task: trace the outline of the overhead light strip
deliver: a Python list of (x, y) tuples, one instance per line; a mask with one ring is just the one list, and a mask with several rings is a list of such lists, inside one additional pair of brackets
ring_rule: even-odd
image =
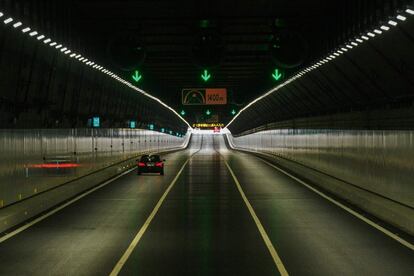
[(401, 13), (390, 19), (386, 24), (382, 24), (378, 27), (366, 32), (365, 34), (358, 36), (333, 51), (329, 54), (325, 56), (318, 61), (297, 73), (292, 77), (252, 101), (239, 111), (226, 126), (227, 129), (243, 112), (254, 104), (271, 94), (276, 92), (285, 86), (297, 79), (302, 77), (308, 73), (330, 62), (340, 56), (347, 53), (348, 51), (352, 51), (372, 38), (379, 36), (389, 31), (392, 27), (396, 27), (399, 23), (397, 22), (399, 21), (403, 22), (407, 20), (409, 16), (414, 16), (414, 10), (410, 8), (406, 8), (404, 13)]
[[(69, 58), (73, 58), (82, 64), (98, 71), (101, 73), (105, 74), (126, 86), (143, 95), (155, 101), (161, 105), (169, 110), (179, 118), (191, 129), (190, 124), (177, 112), (171, 107), (165, 103), (160, 99), (150, 94), (139, 88), (102, 66), (89, 59), (86, 58), (77, 53), (73, 52), (69, 48), (64, 46), (64, 45), (54, 41), (50, 37), (48, 38), (44, 35), (39, 33), (28, 26), (25, 26), (23, 22), (18, 21), (12, 25), (14, 29), (19, 29), (21, 26), (22, 28), (21, 32), (28, 35), (29, 37), (33, 37), (37, 41), (41, 42), (52, 47)], [(0, 18), (7, 18), (3, 20), (4, 25), (8, 25), (15, 20), (11, 17), (7, 17), (7, 15), (0, 11)], [(68, 54), (73, 53), (70, 55)]]

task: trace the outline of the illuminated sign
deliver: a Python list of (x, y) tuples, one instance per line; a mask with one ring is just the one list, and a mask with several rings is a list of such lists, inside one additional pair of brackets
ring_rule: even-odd
[(132, 129), (136, 128), (136, 121), (130, 121), (130, 128)]
[(227, 88), (195, 88), (193, 89), (182, 89), (182, 104), (185, 105), (223, 105), (227, 104)]
[(275, 69), (273, 74), (272, 72), (272, 75), (273, 79), (277, 81), (281, 80), (283, 76), (282, 72), (278, 69)]
[(211, 78), (211, 74), (207, 71), (209, 70), (204, 70), (202, 75), (201, 76), (202, 79), (206, 82)]
[(99, 128), (100, 126), (100, 118), (98, 117), (93, 117), (92, 120), (92, 126), (96, 128)]
[(131, 76), (133, 80), (137, 83), (142, 79), (142, 75), (140, 74), (138, 70), (135, 70), (133, 75)]
[(193, 124), (193, 128), (220, 128), (224, 127), (224, 124), (222, 123), (195, 123), (197, 124)]

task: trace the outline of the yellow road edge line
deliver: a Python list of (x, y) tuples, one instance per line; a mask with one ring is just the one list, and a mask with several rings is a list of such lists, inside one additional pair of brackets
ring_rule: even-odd
[(241, 195), (260, 233), (266, 245), (279, 272), (283, 276), (287, 276), (289, 275), (281, 259), (272, 243), (259, 219), (256, 214), (252, 206), (246, 196), (238, 180), (233, 171), (226, 160), (223, 158), (224, 162), (230, 173), (237, 187), (237, 188)]
[(1, 237), (0, 238), (0, 243), (1, 243), (20, 233), (25, 230), (34, 225), (42, 221), (52, 215), (56, 213), (70, 205), (86, 196), (103, 187), (107, 185), (121, 177), (129, 173), (135, 169), (136, 168), (133, 168), (126, 171), (121, 174), (116, 176), (97, 186), (76, 197), (64, 204), (59, 206), (56, 208), (37, 218), (24, 225), (9, 233)]
[(331, 197), (324, 193), (311, 186), (305, 182), (273, 164), (260, 158), (259, 159), (263, 162), (268, 165), (274, 168), (303, 185), (307, 188), (339, 207), (343, 209), (366, 223), (403, 245), (412, 250), (414, 250), (414, 245), (400, 237), (383, 227), (379, 225), (373, 221), (360, 214), (348, 207), (337, 201)]
[(153, 210), (134, 238), (125, 252), (115, 266), (109, 276), (115, 276), (119, 274), (125, 263), (126, 263), (133, 251), (136, 247), (144, 234), (163, 203), (168, 194), (175, 184), (180, 176), (185, 167), (191, 158), (190, 156), (182, 166), (177, 174), (163, 194), (155, 206)]

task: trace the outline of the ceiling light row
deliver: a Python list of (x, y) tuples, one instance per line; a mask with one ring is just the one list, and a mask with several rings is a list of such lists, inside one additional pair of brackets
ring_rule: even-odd
[(27, 33), (30, 37), (35, 37), (37, 41), (42, 42), (47, 45), (48, 45), (53, 49), (59, 50), (59, 52), (65, 55), (80, 62), (80, 63), (99, 71), (104, 74), (105, 74), (128, 87), (141, 94), (154, 100), (171, 111), (177, 116), (191, 129), (190, 124), (179, 114), (172, 108), (166, 104), (158, 98), (153, 96), (120, 77), (111, 71), (89, 59), (84, 57), (80, 54), (74, 52), (67, 47), (55, 41), (51, 38), (39, 33), (27, 26), (24, 26), (23, 22), (15, 20), (14, 18), (6, 16), (3, 12), (0, 12), (0, 17), (3, 21), (4, 25), (11, 25), (14, 29), (19, 30), (21, 29), (21, 32), (25, 34)]
[(292, 77), (287, 80), (283, 83), (275, 87), (269, 91), (262, 95), (257, 98), (248, 104), (238, 112), (226, 126), (227, 129), (238, 116), (248, 108), (257, 102), (271, 94), (279, 90), (288, 84), (297, 79), (302, 77), (308, 73), (330, 62), (344, 54), (349, 51), (359, 46), (365, 42), (373, 38), (381, 35), (388, 31), (393, 27), (396, 27), (399, 23), (397, 22), (403, 22), (407, 20), (408, 16), (414, 15), (414, 10), (408, 7), (406, 10), (388, 21), (386, 24), (381, 24), (379, 27), (365, 33), (355, 38), (331, 53), (324, 57), (319, 60), (312, 65), (302, 70)]

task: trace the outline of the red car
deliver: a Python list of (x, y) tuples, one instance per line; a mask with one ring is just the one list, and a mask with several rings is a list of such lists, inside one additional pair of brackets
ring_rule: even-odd
[(160, 175), (164, 175), (164, 164), (165, 160), (162, 160), (159, 155), (143, 155), (140, 159), (137, 164), (137, 174), (140, 175), (143, 173), (159, 173)]

